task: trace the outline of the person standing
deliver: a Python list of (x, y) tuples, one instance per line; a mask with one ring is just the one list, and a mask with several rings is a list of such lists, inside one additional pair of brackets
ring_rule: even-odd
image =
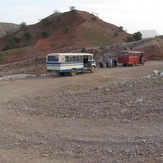
[(99, 65), (102, 69), (103, 65), (103, 60), (101, 56), (98, 60)]
[(117, 67), (117, 63), (118, 59), (117, 56), (114, 56), (114, 67)]
[(110, 57), (110, 68), (112, 68), (113, 64), (113, 59), (114, 58)]
[(110, 58), (108, 56), (106, 59), (106, 67), (109, 68), (110, 66)]

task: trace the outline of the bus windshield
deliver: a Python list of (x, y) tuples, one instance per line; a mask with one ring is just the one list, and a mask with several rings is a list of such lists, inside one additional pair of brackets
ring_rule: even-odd
[(58, 56), (48, 56), (48, 61), (58, 61)]
[(120, 52), (119, 57), (128, 57), (128, 54), (126, 53), (121, 53)]

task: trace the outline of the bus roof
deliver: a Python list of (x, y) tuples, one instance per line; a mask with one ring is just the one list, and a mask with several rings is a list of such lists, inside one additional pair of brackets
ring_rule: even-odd
[(67, 55), (71, 56), (69, 55), (76, 56), (74, 55), (79, 55), (84, 56), (82, 55), (88, 56), (89, 55), (93, 56), (93, 54), (89, 53), (51, 53), (46, 56), (52, 56), (57, 55), (58, 56)]
[(124, 50), (119, 52), (120, 53), (125, 53), (123, 52), (130, 53), (145, 53), (141, 51), (136, 51), (128, 50)]

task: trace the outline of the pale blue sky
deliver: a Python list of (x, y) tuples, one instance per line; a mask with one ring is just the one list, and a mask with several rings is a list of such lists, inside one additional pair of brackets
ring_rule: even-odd
[(70, 10), (70, 6), (74, 6), (77, 10), (88, 11), (86, 12), (97, 14), (99, 18), (106, 22), (119, 26), (123, 26), (125, 30), (129, 33), (133, 33), (142, 30), (151, 30), (156, 29), (159, 34), (163, 35), (162, 11), (163, 1), (161, 0), (1, 0), (0, 11), (0, 22), (7, 22), (19, 24), (25, 21), (27, 25), (37, 23), (41, 19), (45, 18), (51, 14), (56, 10), (60, 12), (66, 12)]

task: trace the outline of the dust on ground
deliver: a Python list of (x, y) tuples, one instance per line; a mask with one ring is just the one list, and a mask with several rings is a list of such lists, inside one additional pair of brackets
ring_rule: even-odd
[(104, 162), (163, 162), (163, 76), (153, 76), (153, 70), (163, 71), (163, 62), (152, 61), (154, 62), (147, 62), (144, 66), (126, 67), (119, 66), (111, 69), (103, 68), (97, 68), (96, 73), (82, 73), (73, 77), (69, 76), (60, 77), (52, 74), (48, 76), (29, 76), (19, 79), (0, 80), (0, 88), (1, 92), (0, 97), (0, 130), (0, 162), (7, 163), (17, 163), (28, 162), (30, 163), (43, 162), (49, 163), (54, 162), (58, 163), (77, 162), (95, 163)]

